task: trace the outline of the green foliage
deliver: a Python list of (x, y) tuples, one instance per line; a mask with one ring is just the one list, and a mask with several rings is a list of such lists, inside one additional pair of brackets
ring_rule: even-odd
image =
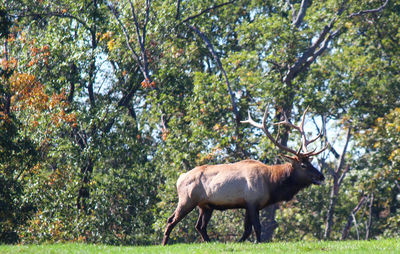
[(1, 6), (0, 9), (0, 38), (3, 38), (8, 36), (10, 27), (11, 25), (10, 19), (8, 17), (7, 12), (3, 6)]
[(400, 190), (400, 155), (399, 151), (400, 139), (400, 108), (395, 108), (383, 117), (377, 119), (372, 127), (365, 134), (358, 137), (360, 144), (363, 148), (367, 149), (367, 153), (363, 156), (359, 167), (364, 170), (360, 180), (362, 180), (364, 187), (374, 193), (380, 193), (376, 195), (374, 208), (372, 211), (377, 220), (373, 228), (376, 233), (386, 236), (398, 237), (400, 233), (398, 228), (400, 220), (398, 214), (400, 210), (400, 198), (399, 194)]
[(29, 169), (34, 166), (38, 158), (36, 148), (32, 141), (17, 135), (17, 129), (19, 125), (12, 117), (4, 119), (0, 119), (0, 204), (0, 243), (15, 243), (19, 241), (21, 237), (17, 234), (17, 230), (20, 226), (25, 224), (27, 220), (32, 214), (36, 208), (32, 200), (26, 199), (26, 185), (33, 173)]

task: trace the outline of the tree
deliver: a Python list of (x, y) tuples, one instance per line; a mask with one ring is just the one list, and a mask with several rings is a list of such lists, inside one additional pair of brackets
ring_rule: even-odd
[(367, 150), (365, 154), (360, 161), (358, 168), (360, 172), (360, 178), (370, 178), (364, 182), (363, 187), (367, 193), (373, 193), (374, 198), (370, 207), (366, 207), (368, 215), (364, 222), (367, 226), (365, 232), (365, 238), (367, 239), (372, 236), (380, 234), (389, 237), (397, 237), (399, 234), (398, 226), (400, 221), (398, 216), (400, 187), (399, 182), (400, 178), (399, 165), (399, 126), (400, 112), (399, 108), (395, 108), (384, 116), (376, 119), (375, 124), (368, 129), (365, 134), (358, 137), (361, 146)]

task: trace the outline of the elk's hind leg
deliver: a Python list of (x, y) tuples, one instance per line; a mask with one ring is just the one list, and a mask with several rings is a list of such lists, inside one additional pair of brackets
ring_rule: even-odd
[(191, 204), (189, 205), (184, 205), (178, 204), (178, 206), (173, 214), (169, 218), (167, 221), (167, 226), (164, 235), (162, 243), (162, 245), (166, 245), (169, 239), (170, 234), (172, 230), (176, 225), (176, 224), (184, 218), (187, 214), (193, 210), (195, 206)]
[(199, 212), (200, 212), (198, 220), (195, 227), (196, 229), (200, 234), (203, 240), (204, 241), (208, 242), (210, 241), (209, 237), (207, 233), (207, 227), (208, 223), (211, 218), (213, 210), (214, 209), (199, 207)]
[(173, 219), (175, 216), (175, 212), (168, 218), (167, 223), (171, 223)]
[(238, 241), (241, 242), (245, 241), (250, 235), (252, 230), (252, 224), (251, 224), (248, 210), (246, 208), (244, 223), (244, 228), (245, 230), (242, 236)]

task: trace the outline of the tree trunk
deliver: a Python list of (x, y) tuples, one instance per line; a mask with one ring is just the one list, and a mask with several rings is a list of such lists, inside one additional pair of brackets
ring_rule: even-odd
[(278, 226), (278, 224), (275, 219), (276, 211), (276, 210), (280, 208), (278, 204), (274, 204), (274, 205), (269, 206), (262, 210), (261, 213), (261, 219), (262, 217), (261, 225), (262, 229), (261, 230), (261, 242), (267, 242), (271, 241), (275, 230)]
[[(279, 204), (274, 204), (265, 208), (261, 212), (261, 242), (268, 242), (272, 240), (275, 229), (279, 226), (275, 219), (276, 211), (279, 207)], [(288, 105), (284, 105), (281, 112), (277, 107), (276, 115), (275, 118), (277, 122), (281, 121), (283, 116), (283, 111), (290, 119), (292, 108), (292, 104)], [(285, 128), (280, 138), (280, 143), (285, 146), (287, 146), (289, 135), (289, 129)], [(279, 163), (279, 159), (275, 159), (274, 163), (277, 164)]]
[(333, 183), (330, 195), (330, 199), (328, 209), (327, 217), (325, 225), (324, 238), (324, 239), (328, 239), (330, 238), (331, 228), (332, 230), (333, 219), (334, 209), (336, 205), (338, 192), (338, 182), (337, 177), (335, 174), (333, 177)]
[(366, 196), (363, 196), (359, 202), (348, 217), (347, 223), (346, 224), (342, 232), (342, 235), (341, 240), (345, 240), (347, 237), (350, 231), (350, 229), (354, 220), (353, 218), (357, 212), (358, 212), (365, 202), (366, 198)]
[(93, 164), (91, 158), (89, 158), (86, 167), (85, 167), (81, 169), (82, 177), (82, 181), (81, 186), (78, 192), (77, 201), (77, 209), (80, 210), (82, 209), (83, 211), (87, 212), (87, 206), (86, 201), (89, 197), (90, 196), (90, 192), (89, 187), (88, 187), (93, 170)]
[(335, 211), (335, 207), (337, 202), (340, 186), (343, 180), (350, 168), (348, 164), (343, 171), (345, 157), (349, 141), (351, 137), (351, 126), (347, 130), (345, 145), (344, 144), (343, 150), (340, 155), (335, 170), (330, 170), (333, 178), (333, 182), (331, 190), (330, 199), (328, 208), (327, 217), (325, 224), (324, 238), (325, 240), (330, 238), (330, 234), (332, 229), (333, 221), (333, 216)]
[(369, 239), (370, 231), (372, 223), (372, 208), (374, 200), (374, 194), (373, 191), (369, 197), (370, 198), (369, 203), (370, 201), (369, 206), (369, 210), (368, 221), (366, 229), (366, 233), (365, 240), (368, 240)]

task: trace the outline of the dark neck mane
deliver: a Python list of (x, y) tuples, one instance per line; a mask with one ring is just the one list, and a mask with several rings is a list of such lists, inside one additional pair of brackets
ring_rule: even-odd
[[(270, 205), (282, 201), (288, 201), (292, 199), (300, 190), (309, 186), (309, 184), (300, 183), (296, 181), (293, 172), (293, 167), (289, 164), (278, 165), (283, 167), (278, 167), (276, 172), (271, 172), (271, 176), (274, 181), (271, 184), (270, 195), (270, 199), (266, 205)], [(275, 168), (271, 168), (271, 171), (275, 170)], [(279, 178), (275, 177), (279, 174)]]

